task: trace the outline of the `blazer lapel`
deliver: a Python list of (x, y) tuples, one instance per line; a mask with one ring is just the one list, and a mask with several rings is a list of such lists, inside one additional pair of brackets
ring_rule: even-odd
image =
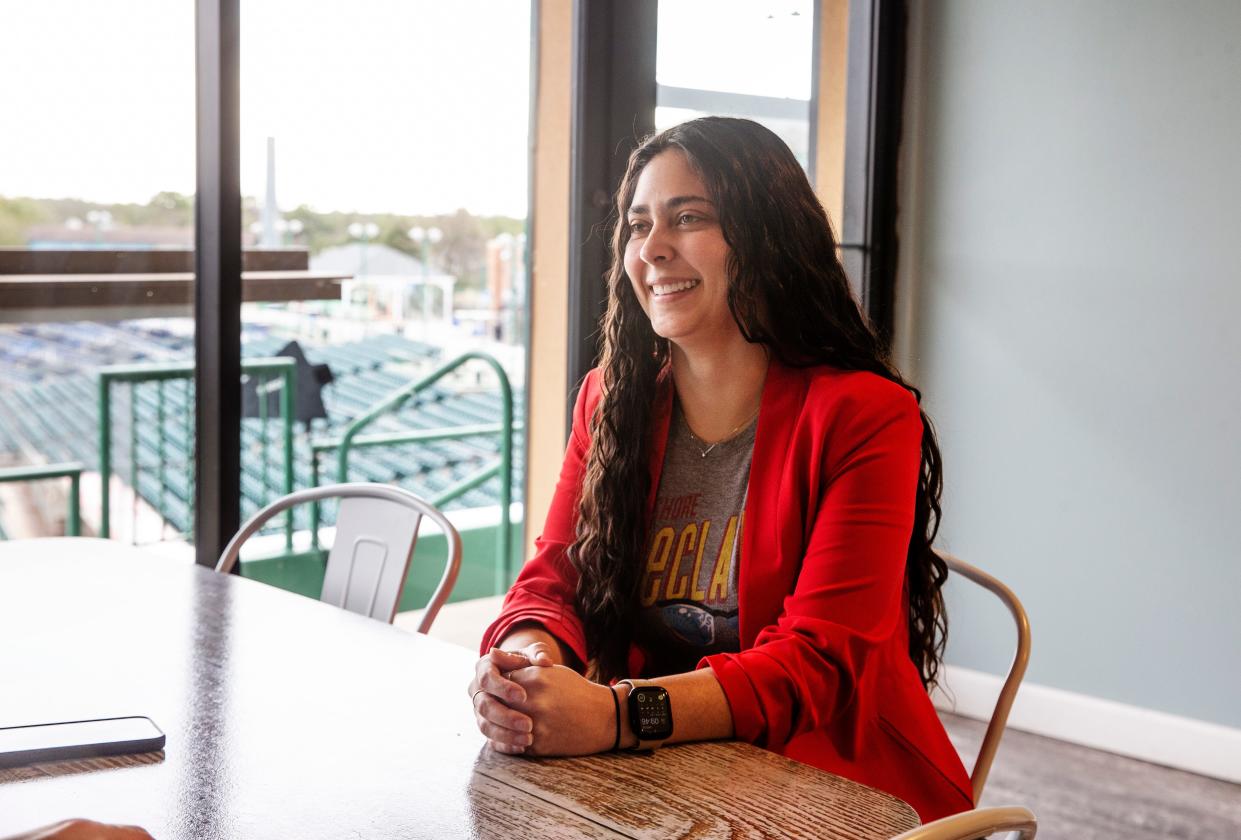
[(794, 430), (804, 402), (808, 379), (803, 370), (787, 367), (773, 359), (769, 364), (762, 395), (747, 492), (738, 575), (738, 598), (740, 642), (743, 649), (752, 646), (759, 631), (769, 622), (771, 605), (780, 603), (784, 595), (783, 575), (776, 573), (788, 559), (781, 556), (780, 523), (781, 482)]

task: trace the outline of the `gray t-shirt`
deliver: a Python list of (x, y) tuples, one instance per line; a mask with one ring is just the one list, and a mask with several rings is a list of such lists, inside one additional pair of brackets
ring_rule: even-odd
[(678, 403), (674, 408), (654, 512), (646, 540), (645, 566), (639, 591), (640, 605), (635, 638), (648, 654), (644, 675), (657, 676), (692, 671), (702, 655), (739, 651), (737, 580), (745, 500), (756, 428), (754, 420), (730, 438), (709, 447), (691, 433)]

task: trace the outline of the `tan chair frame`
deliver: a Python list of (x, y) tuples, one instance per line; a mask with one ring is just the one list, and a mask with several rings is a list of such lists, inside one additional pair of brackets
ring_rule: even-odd
[(247, 521), (225, 548), (216, 566), (216, 571), (226, 573), (231, 571), (238, 559), (241, 546), (275, 515), (300, 504), (331, 499), (374, 499), (397, 503), (410, 509), (411, 513), (420, 517), (414, 523), (404, 568), (400, 574), (400, 585), (391, 596), (391, 603), (382, 609), (388, 623), (393, 620), (416, 540), (421, 516), (427, 516), (438, 525), (446, 537), (448, 545), (448, 557), (443, 574), (427, 605), (416, 632), (427, 633), (440, 609), (449, 596), (458, 576), (463, 551), (460, 535), (442, 512), (432, 505), (409, 491), (391, 485), (360, 483), (345, 483), (320, 486), (295, 492), (276, 500), (263, 508)]
[(955, 814), (918, 827), (898, 835), (894, 840), (978, 840), (999, 832), (1019, 832), (1018, 840), (1033, 840), (1037, 832), (1037, 819), (1027, 808), (1010, 806), (979, 809)]
[(1028, 665), (1031, 645), (1031, 634), (1028, 616), (1020, 601), (1010, 588), (993, 576), (951, 554), (936, 550), (948, 565), (950, 572), (961, 575), (995, 594), (1009, 610), (1016, 624), (1017, 632), (1017, 643), (1013, 661), (998, 697), (971, 774), (974, 803), (979, 803), (1004, 731), (1011, 708)]

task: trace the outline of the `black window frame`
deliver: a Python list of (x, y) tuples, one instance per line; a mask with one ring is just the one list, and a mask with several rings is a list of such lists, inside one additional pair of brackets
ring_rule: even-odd
[(196, 0), (196, 180), (194, 252), (195, 383), (194, 512), (195, 558), (199, 565), (214, 567), (226, 544), (240, 528), (241, 424), (241, 277), (242, 260), (240, 170), (240, 0)]
[(907, 8), (905, 0), (849, 0), (844, 190), (839, 249), (853, 289), (885, 347), (890, 347), (893, 337), (898, 248), (897, 226), (898, 170), (906, 66)]
[(613, 196), (632, 150), (654, 132), (657, 0), (574, 0), (573, 11), (570, 215), (567, 340), (566, 431), (570, 428), (573, 399), (583, 377), (596, 363), (599, 320), (604, 310), (607, 292), (605, 277), (610, 261), (609, 229), (613, 214)]

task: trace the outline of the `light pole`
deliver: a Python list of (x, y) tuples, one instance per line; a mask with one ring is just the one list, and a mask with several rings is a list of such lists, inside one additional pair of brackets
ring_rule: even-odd
[(109, 210), (102, 209), (93, 209), (86, 212), (86, 220), (95, 228), (96, 243), (103, 243), (104, 233), (112, 228), (113, 217)]
[(410, 238), (419, 248), (423, 279), (422, 288), (424, 331), (429, 330), (430, 319), (429, 292), (429, 266), (428, 257), (430, 244), (437, 244), (443, 239), (443, 233), (439, 228), (434, 226), (425, 229), (419, 225), (409, 228), (408, 234)]
[(379, 226), (373, 222), (353, 222), (347, 228), (349, 235), (356, 240), (361, 240), (361, 248), (359, 272), (359, 276), (366, 276), (368, 272), (367, 267), (367, 252), (369, 241), (379, 233)]
[(303, 223), (298, 219), (286, 220), (282, 218), (276, 222), (276, 230), (280, 234), (281, 238), (282, 247), (289, 247), (294, 239), (302, 233), (304, 229)]

